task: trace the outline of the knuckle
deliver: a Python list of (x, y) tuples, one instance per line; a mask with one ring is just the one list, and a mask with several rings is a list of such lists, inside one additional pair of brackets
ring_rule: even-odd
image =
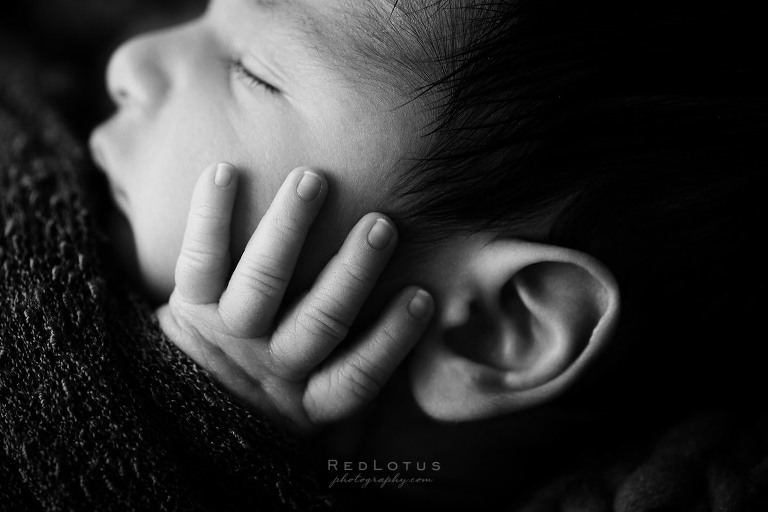
[(344, 283), (344, 286), (350, 289), (355, 290), (364, 289), (372, 277), (372, 273), (365, 265), (359, 262), (351, 261), (345, 261), (340, 265), (339, 274), (337, 277), (338, 282)]
[(304, 229), (302, 220), (300, 216), (285, 212), (275, 215), (275, 220), (274, 220), (277, 237), (282, 241), (293, 239), (303, 236)]
[(286, 344), (280, 343), (273, 343), (269, 345), (270, 355), (276, 370), (276, 373), (290, 379), (301, 377), (301, 367), (305, 362), (304, 358), (296, 358), (295, 354), (289, 348)]
[(227, 331), (231, 333), (234, 332), (239, 332), (243, 330), (245, 324), (245, 320), (242, 316), (235, 314), (230, 310), (225, 308), (220, 308), (219, 313), (221, 320)]
[(345, 338), (349, 331), (349, 323), (340, 315), (333, 311), (338, 311), (338, 307), (326, 308), (315, 305), (307, 312), (299, 317), (299, 321), (302, 328), (311, 334), (333, 339), (336, 340), (341, 340)]
[(394, 349), (402, 344), (402, 337), (400, 332), (394, 331), (389, 328), (383, 328), (379, 334), (378, 338), (378, 343), (390, 348), (390, 349)]
[(218, 208), (209, 204), (205, 204), (197, 206), (191, 210), (190, 215), (191, 218), (201, 223), (219, 225), (226, 224), (226, 215)]
[(218, 271), (217, 262), (225, 256), (220, 249), (200, 242), (196, 240), (189, 240), (183, 247), (179, 257), (180, 263), (184, 266), (198, 272), (205, 273), (209, 273)]
[(377, 395), (383, 382), (382, 370), (364, 358), (360, 357), (360, 360), (353, 364), (346, 365), (339, 371), (339, 383), (344, 389), (353, 394), (362, 401), (369, 401)]
[(287, 285), (287, 278), (272, 265), (268, 264), (251, 263), (243, 275), (247, 287), (271, 299), (278, 299)]

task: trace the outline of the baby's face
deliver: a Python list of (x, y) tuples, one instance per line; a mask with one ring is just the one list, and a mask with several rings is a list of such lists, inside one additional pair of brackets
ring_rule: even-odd
[(205, 14), (190, 23), (129, 41), (115, 52), (107, 72), (108, 87), (118, 106), (117, 112), (94, 132), (91, 143), (94, 155), (110, 179), (116, 203), (128, 222), (114, 238), (132, 240), (124, 251), (135, 254), (138, 273), (146, 290), (159, 300), (167, 298), (173, 287), (174, 266), (180, 249), (190, 198), (196, 180), (206, 165), (224, 160), (235, 165), (241, 174), (233, 224), (233, 254), (238, 255), (287, 174), (298, 165), (307, 165), (325, 172), (332, 190), (300, 260), (295, 281), (310, 280), (343, 239), (351, 226), (367, 211), (393, 211), (386, 201), (387, 179), (400, 158), (414, 154), (417, 128), (423, 124), (409, 98), (367, 83), (363, 73), (338, 65), (324, 47), (329, 44), (344, 45), (351, 40), (339, 31), (345, 6), (344, 0), (213, 0)]

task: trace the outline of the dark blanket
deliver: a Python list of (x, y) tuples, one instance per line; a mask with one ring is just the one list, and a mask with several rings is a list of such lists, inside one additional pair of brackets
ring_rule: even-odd
[(624, 444), (612, 452), (594, 452), (580, 461), (573, 472), (553, 481), (537, 492), (519, 512), (670, 512), (675, 511), (698, 512), (755, 512), (768, 510), (768, 416), (754, 411), (714, 410), (699, 413), (676, 425), (648, 443)]
[(123, 290), (108, 274), (103, 244), (85, 188), (89, 166), (83, 150), (69, 137), (54, 115), (35, 101), (19, 66), (0, 67), (0, 339), (0, 510), (304, 510), (328, 508), (329, 504), (297, 455), (291, 440), (220, 390), (212, 380), (164, 337), (150, 310), (140, 298)]

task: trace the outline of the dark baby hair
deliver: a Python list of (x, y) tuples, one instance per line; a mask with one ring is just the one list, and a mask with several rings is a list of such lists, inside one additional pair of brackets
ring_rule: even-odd
[(617, 277), (622, 293), (622, 318), (613, 347), (598, 364), (602, 367), (565, 399), (598, 406), (679, 410), (683, 407), (742, 399), (760, 390), (757, 327), (766, 287), (757, 245), (765, 225), (763, 176), (768, 164), (768, 34), (759, 15), (733, 3), (687, 5), (681, 2), (407, 0), (394, 3), (391, 11), (378, 19), (369, 41), (360, 47), (373, 58), (386, 45), (399, 57), (381, 62), (381, 69), (399, 69), (433, 115), (434, 122), (426, 127), (427, 152), (397, 175), (395, 191), (405, 205), (396, 219), (406, 238), (429, 245), (450, 233), (490, 230), (502, 237), (517, 237), (578, 249), (601, 259)]

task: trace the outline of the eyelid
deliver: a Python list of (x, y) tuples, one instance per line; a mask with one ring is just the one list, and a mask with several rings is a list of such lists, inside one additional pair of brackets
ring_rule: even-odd
[(250, 85), (257, 85), (262, 87), (267, 90), (267, 92), (274, 94), (280, 94), (281, 90), (276, 87), (262, 78), (245, 66), (240, 58), (226, 58), (225, 61), (230, 71), (242, 77), (248, 81)]

